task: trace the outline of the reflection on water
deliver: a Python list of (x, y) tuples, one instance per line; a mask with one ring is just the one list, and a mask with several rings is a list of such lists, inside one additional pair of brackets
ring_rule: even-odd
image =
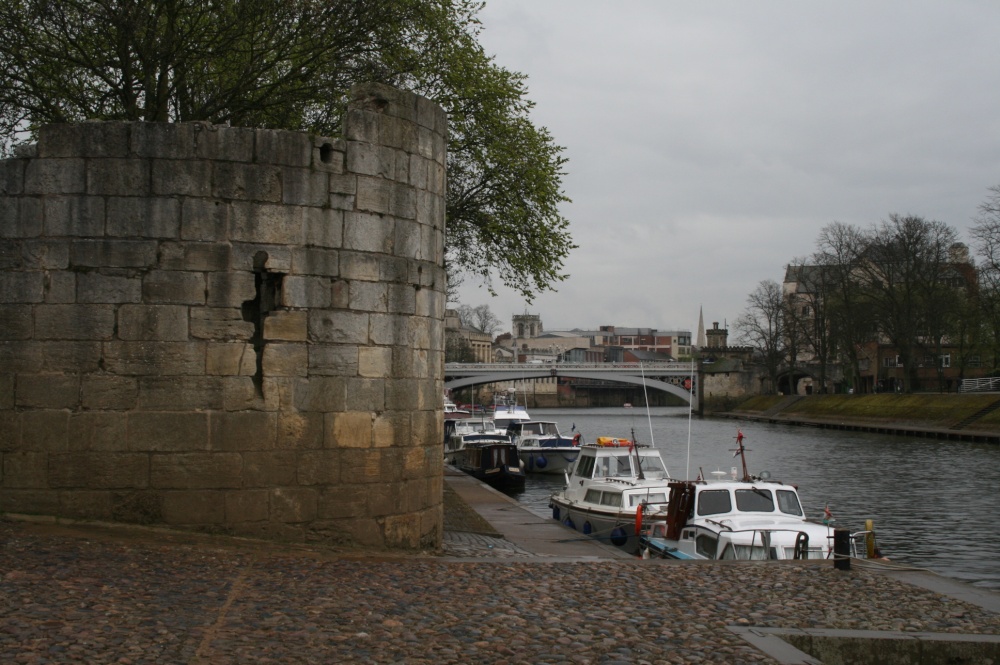
[[(921, 567), (983, 587), (1000, 589), (1000, 533), (991, 523), (998, 508), (997, 489), (1000, 485), (1000, 447), (990, 444), (921, 439), (725, 420), (687, 419), (687, 408), (653, 408), (649, 420), (645, 409), (531, 409), (532, 418), (556, 421), (564, 433), (574, 424), (586, 442), (601, 436), (629, 437), (659, 447), (672, 477), (680, 479), (720, 470), (727, 473), (740, 462), (733, 457), (737, 427), (744, 431), (748, 465), (753, 475), (768, 469), (774, 479), (797, 485), (808, 516), (820, 519), (827, 504), (840, 527), (861, 530), (865, 519), (873, 519), (881, 551), (896, 562)], [(564, 486), (563, 477), (531, 474), (524, 492), (513, 495), (535, 513), (549, 518), (548, 495)]]

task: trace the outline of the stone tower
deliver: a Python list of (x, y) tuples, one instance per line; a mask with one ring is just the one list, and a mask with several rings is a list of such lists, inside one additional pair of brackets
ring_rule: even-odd
[(516, 338), (533, 338), (541, 335), (543, 331), (542, 323), (539, 315), (528, 314), (526, 313), (519, 315), (513, 315), (512, 320), (512, 335)]
[(146, 523), (291, 540), (405, 549), (436, 547), (441, 539), (444, 272), (443, 262), (446, 120), (443, 110), (426, 99), (381, 85), (354, 88), (342, 138), (201, 124), (89, 123), (43, 127), (37, 145), (0, 164), (0, 511)]

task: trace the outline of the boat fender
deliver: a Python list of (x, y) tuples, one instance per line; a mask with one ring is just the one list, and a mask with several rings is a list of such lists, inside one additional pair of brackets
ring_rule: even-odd
[(611, 532), (610, 540), (615, 546), (622, 547), (627, 543), (628, 539), (626, 531), (620, 526), (616, 526)]
[(581, 435), (580, 433), (576, 433), (573, 438), (572, 441), (572, 445), (577, 446), (579, 446), (581, 441)]
[(575, 524), (571, 518), (571, 517), (567, 516), (563, 521), (562, 523), (563, 525), (575, 530)]
[(535, 460), (535, 464), (538, 469), (544, 469), (547, 465), (547, 459), (543, 455), (539, 455)]

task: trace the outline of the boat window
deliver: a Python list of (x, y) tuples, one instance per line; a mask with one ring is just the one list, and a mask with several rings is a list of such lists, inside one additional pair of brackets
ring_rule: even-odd
[(637, 494), (633, 494), (629, 495), (629, 505), (634, 507), (644, 502), (648, 504), (662, 504), (667, 503), (666, 492), (647, 492), (649, 493)]
[(584, 501), (591, 503), (600, 503), (600, 499), (601, 491), (594, 489), (589, 489), (586, 493)]
[(796, 492), (792, 490), (776, 490), (779, 509), (781, 512), (792, 515), (802, 516), (803, 512)]
[(711, 536), (703, 534), (697, 536), (695, 541), (697, 553), (707, 558), (716, 559), (717, 539)]
[(632, 468), (630, 462), (630, 458), (625, 456), (619, 456), (612, 458), (613, 470), (613, 475), (616, 477), (627, 477), (629, 478), (633, 476)]
[(746, 490), (736, 489), (736, 502), (738, 510), (742, 512), (774, 512), (774, 501), (772, 493), (768, 490), (756, 488)]
[(612, 492), (604, 492), (601, 499), (601, 505), (616, 507), (620, 507), (622, 504), (622, 497), (620, 493)]
[(644, 477), (648, 479), (660, 479), (669, 477), (661, 457), (655, 454), (641, 454), (639, 457), (639, 465), (643, 472)]
[(697, 515), (709, 515), (727, 513), (732, 512), (732, 504), (730, 494), (728, 490), (708, 490), (700, 492), (697, 496)]
[[(806, 559), (825, 559), (826, 557), (821, 547), (808, 547), (806, 555)], [(786, 559), (794, 559), (795, 549), (794, 547), (784, 547), (784, 554)]]
[(587, 478), (591, 477), (595, 466), (595, 458), (591, 456), (580, 456), (577, 466), (574, 472), (576, 476)]
[(759, 545), (753, 546), (728, 544), (720, 558), (725, 559), (752, 560), (760, 560), (777, 559), (777, 554), (774, 548), (767, 548)]
[(610, 476), (609, 469), (609, 458), (605, 457), (595, 459), (594, 472), (592, 477), (597, 478), (602, 478)]

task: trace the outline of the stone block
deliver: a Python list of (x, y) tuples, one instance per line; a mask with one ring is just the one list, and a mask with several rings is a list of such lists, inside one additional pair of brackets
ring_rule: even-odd
[(188, 412), (134, 412), (128, 414), (128, 423), (129, 449), (133, 451), (162, 452), (208, 451), (209, 447), (208, 414)]
[(153, 270), (149, 272), (143, 277), (142, 286), (143, 301), (153, 304), (177, 304), (200, 305), (205, 304), (205, 279), (202, 274), (184, 271)]
[(32, 338), (33, 327), (32, 308), (28, 305), (16, 305), (0, 304), (0, 340), (24, 340)]
[(358, 176), (356, 201), (356, 208), (360, 211), (385, 215), (392, 214), (392, 204), (395, 186), (393, 182), (382, 177), (370, 177)]
[(269, 513), (269, 491), (264, 489), (244, 490), (226, 491), (224, 496), (225, 504), (225, 522), (230, 525), (248, 522), (257, 522), (267, 520)]
[(325, 137), (312, 137), (313, 147), (311, 168), (334, 174), (343, 174), (345, 170), (345, 157), (346, 145), (344, 139), (333, 139)]
[(21, 408), (62, 409), (76, 409), (80, 403), (80, 376), (75, 374), (19, 374), (17, 378), (16, 391), (16, 406)]
[[(40, 489), (6, 489), (6, 484), (0, 490), (0, 505), (4, 505), (4, 512), (26, 514), (53, 515), (58, 514), (59, 506), (58, 492), (54, 490)], [(6, 469), (6, 461), (3, 465)]]
[(45, 198), (43, 205), (45, 234), (52, 236), (74, 236), (81, 237), (94, 236), (98, 237), (104, 235), (105, 211), (105, 201), (103, 197), (85, 196), (53, 196)]
[(322, 171), (315, 171), (308, 168), (286, 168), (282, 169), (282, 181), (283, 185), (282, 202), (287, 205), (325, 207), (329, 201), (329, 174)]
[(192, 338), (222, 341), (241, 341), (250, 340), (254, 332), (254, 327), (253, 323), (245, 321), (239, 309), (233, 308), (199, 308), (190, 309), (190, 334)]
[(159, 196), (185, 196), (206, 198), (211, 196), (212, 163), (208, 161), (193, 161), (153, 160), (152, 165), (152, 194)]
[(257, 451), (274, 449), (277, 433), (277, 414), (259, 411), (248, 411), (229, 413), (213, 413), (211, 419), (211, 450), (216, 451)]
[(384, 450), (357, 448), (341, 450), (341, 483), (348, 484), (367, 484), (381, 482)]
[(386, 312), (388, 308), (388, 293), (386, 284), (378, 282), (352, 281), (349, 288), (349, 309), (371, 312)]
[(24, 171), (27, 160), (23, 159), (7, 159), (0, 161), (0, 194), (8, 196), (17, 196), (23, 194), (24, 180)]
[(118, 337), (123, 340), (139, 340), (184, 341), (188, 339), (188, 307), (180, 305), (122, 305), (118, 311)]
[(330, 209), (306, 208), (304, 212), (304, 241), (305, 245), (330, 248), (338, 248), (342, 246), (343, 230), (343, 217), (344, 213), (342, 210)]
[(69, 412), (64, 410), (36, 410), (21, 412), (21, 447), (26, 450), (56, 452), (64, 452), (68, 450), (68, 434)]
[(280, 167), (270, 165), (250, 164), (232, 162), (214, 161), (213, 167), (212, 194), (217, 198), (244, 201), (282, 202), (281, 173)]
[(192, 160), (195, 156), (194, 124), (190, 123), (144, 122), (131, 123), (130, 148), (130, 153), (142, 157), (155, 158), (163, 160)]
[(414, 379), (403, 379), (395, 378), (390, 380), (386, 381), (385, 398), (387, 404), (391, 404), (394, 409), (409, 411), (414, 411), (418, 409), (419, 405), (419, 401), (417, 397), (419, 382)]
[(252, 345), (240, 342), (229, 342), (225, 343), (208, 343), (206, 351), (206, 374), (213, 376), (253, 376), (256, 372), (256, 355)]
[(393, 256), (393, 257), (386, 256), (380, 263), (380, 281), (390, 283), (407, 284), (410, 273), (410, 262), (407, 258)]
[(136, 453), (115, 453), (102, 451), (100, 452), (74, 452), (49, 455), (48, 466), (49, 486), (54, 488), (69, 489), (145, 489), (149, 482), (150, 464), (148, 455)]
[(380, 281), (380, 258), (371, 254), (349, 251), (345, 251), (340, 254), (340, 275), (343, 279), (352, 280)]
[(281, 449), (313, 450), (322, 448), (324, 432), (323, 422), (325, 414), (288, 411), (278, 413), (276, 448)]
[[(2, 485), (4, 489), (39, 489), (48, 487), (48, 454), (43, 452), (17, 451), (19, 452), (6, 452), (2, 455), (3, 473), (3, 481)], [(4, 511), (13, 511), (10, 503), (4, 501)], [(29, 512), (36, 512), (29, 508)]]
[(112, 517), (115, 521), (129, 523), (148, 524), (163, 523), (163, 494), (159, 492), (144, 490), (138, 491), (126, 491), (110, 493)]
[(230, 236), (234, 241), (297, 246), (302, 244), (303, 238), (305, 208), (270, 204), (237, 202), (232, 204), (230, 218)]
[(256, 129), (229, 127), (220, 125), (214, 126), (207, 123), (199, 123), (194, 126), (196, 153), (198, 158), (213, 160), (223, 160), (241, 162), (250, 162), (253, 158), (253, 152)]
[(315, 343), (368, 345), (369, 341), (369, 314), (358, 312), (311, 310), (309, 314), (309, 340)]
[(292, 250), (292, 273), (296, 275), (314, 275), (330, 277), (336, 277), (339, 272), (339, 252), (334, 250), (308, 247), (306, 248), (296, 248)]
[[(0, 414), (6, 411), (10, 411), (13, 409), (15, 400), (14, 396), (15, 376), (9, 369), (4, 373), (0, 373)], [(3, 450), (3, 429), (6, 427), (14, 428), (11, 422), (3, 419), (2, 414), (0, 417), (0, 450)]]
[(255, 133), (255, 161), (262, 163), (275, 164), (296, 167), (309, 167), (312, 161), (313, 139), (307, 133), (265, 129), (257, 129)]
[(124, 123), (108, 122), (98, 123), (60, 123), (43, 125), (39, 128), (38, 155), (45, 158), (88, 157), (126, 157), (129, 153), (129, 125)]
[(214, 410), (223, 408), (223, 387), (220, 377), (204, 376), (183, 376), (153, 377), (145, 376), (138, 379), (139, 389), (138, 408), (150, 411)]
[(69, 264), (69, 247), (66, 242), (59, 240), (32, 239), (22, 242), (22, 251), (23, 267), (29, 270), (39, 269), (44, 270), (65, 270)]
[(316, 518), (319, 493), (315, 490), (308, 488), (273, 488), (270, 493), (270, 516), (272, 520), (285, 523), (299, 523), (312, 521)]
[(310, 450), (301, 452), (298, 456), (297, 473), (297, 484), (310, 486), (317, 485), (337, 485), (340, 481), (340, 450)]
[(44, 301), (44, 272), (0, 272), (0, 302), (7, 303), (39, 303)]
[(409, 445), (411, 430), (409, 413), (394, 411), (379, 414), (373, 424), (373, 447), (380, 448)]
[(90, 342), (48, 341), (42, 342), (24, 341), (22, 342), (0, 342), (0, 367), (7, 371), (32, 373), (37, 372), (77, 372), (86, 373), (98, 371), (102, 355), (101, 343), (96, 341)]
[(66, 517), (72, 519), (84, 519), (108, 521), (113, 519), (112, 499), (110, 492), (98, 490), (63, 490), (58, 493), (59, 508), (57, 514), (61, 517)]
[(291, 403), (296, 410), (307, 412), (318, 412), (325, 413), (342, 411), (346, 403), (346, 381), (339, 377), (312, 377), (308, 379), (293, 379), (291, 399)]
[(393, 238), (393, 218), (357, 212), (344, 213), (344, 249), (353, 250), (361, 252), (374, 252), (382, 254), (388, 254), (392, 252)]
[(263, 333), (264, 340), (297, 341), (306, 341), (308, 329), (308, 313), (303, 310), (276, 310), (269, 313), (264, 320)]
[(185, 198), (183, 201), (181, 211), (181, 238), (187, 240), (213, 241), (228, 238), (228, 228), (230, 209), (228, 204), (218, 201)]
[(107, 343), (104, 348), (104, 370), (113, 374), (146, 376), (153, 375), (173, 376), (180, 375), (203, 375), (205, 367), (205, 346), (200, 342), (122, 341)]
[(348, 309), (350, 301), (350, 282), (342, 279), (337, 279), (332, 281), (331, 288), (331, 309)]
[(83, 194), (86, 190), (86, 180), (85, 161), (81, 159), (32, 159), (27, 161), (25, 170), (24, 193), (29, 195), (40, 194)]
[(331, 307), (331, 283), (329, 277), (286, 275), (282, 281), (281, 286), (281, 303), (287, 307), (313, 309)]
[(225, 517), (225, 492), (210, 490), (201, 490), (197, 491), (168, 491), (162, 492), (162, 521), (169, 525), (210, 525), (223, 524)]
[(367, 502), (368, 487), (356, 485), (342, 485), (338, 483), (330, 483), (331, 486), (323, 488), (319, 496), (317, 518), (322, 519), (336, 519), (356, 517), (365, 514)]
[(314, 376), (341, 376), (348, 377), (358, 375), (359, 369), (359, 348), (355, 346), (343, 346), (309, 345), (309, 375)]
[(408, 317), (396, 314), (383, 314), (373, 313), (370, 317), (370, 338), (373, 344), (385, 346), (400, 345), (409, 345), (412, 337), (410, 327), (412, 317)]
[(388, 284), (388, 311), (392, 313), (409, 315), (413, 315), (416, 310), (416, 291), (414, 287), (408, 284)]
[(263, 269), (268, 272), (279, 273), (288, 273), (291, 269), (291, 249), (284, 246), (236, 243), (232, 247), (233, 268), (237, 270), (245, 270), (251, 272)]
[(51, 304), (67, 304), (74, 303), (76, 299), (76, 273), (62, 272), (52, 272), (48, 274), (48, 279), (45, 285), (45, 302)]
[(241, 454), (222, 452), (197, 452), (191, 453), (155, 454), (150, 457), (150, 487), (158, 489), (236, 489), (242, 487), (242, 472), (243, 462)]
[(336, 412), (328, 413), (326, 417), (326, 431), (324, 444), (325, 448), (372, 448), (372, 426), (374, 415), (371, 411), (353, 411), (351, 412)]
[(150, 165), (148, 160), (132, 158), (105, 158), (87, 160), (86, 179), (86, 193), (93, 195), (116, 196), (135, 196), (144, 197), (150, 195)]
[(152, 240), (81, 240), (72, 242), (70, 249), (70, 262), (72, 266), (102, 268), (125, 267), (148, 268), (156, 265), (157, 255), (157, 242)]
[(77, 290), (77, 303), (137, 303), (142, 301), (142, 280), (137, 274), (130, 275), (99, 271), (79, 273), (76, 278)]
[(29, 238), (41, 235), (43, 228), (42, 202), (38, 199), (30, 198), (1, 198), (0, 203), (0, 235), (9, 238)]
[(276, 411), (282, 402), (281, 387), (275, 379), (264, 379), (262, 386), (259, 390), (250, 376), (227, 376), (223, 378), (224, 392), (224, 408), (226, 412), (251, 410), (266, 411)]
[(212, 272), (224, 272), (230, 270), (232, 264), (231, 247), (226, 243), (193, 242), (184, 244), (183, 264), (179, 268), (186, 270)]
[(397, 220), (394, 228), (393, 245), (393, 253), (397, 256), (409, 259), (419, 259), (423, 250), (422, 232), (424, 225), (410, 220)]
[(395, 154), (391, 148), (369, 143), (365, 143), (354, 141), (348, 141), (346, 145), (345, 162), (347, 172), (381, 179), (393, 178), (395, 169)]
[(244, 487), (251, 488), (269, 488), (296, 485), (297, 459), (298, 452), (292, 450), (269, 450), (243, 452), (243, 479)]
[(262, 365), (264, 376), (279, 377), (308, 376), (308, 352), (305, 344), (268, 343), (264, 346)]
[(86, 409), (107, 410), (126, 410), (134, 408), (137, 403), (138, 395), (138, 380), (131, 377), (100, 374), (84, 374), (81, 380), (82, 407)]
[(177, 199), (164, 197), (152, 198), (124, 197), (109, 197), (107, 207), (106, 230), (107, 235), (113, 237), (152, 238), (176, 238), (180, 237), (181, 213), (180, 203)]
[(226, 308), (234, 308), (241, 307), (244, 302), (255, 299), (257, 292), (255, 284), (255, 275), (250, 272), (217, 272), (208, 274), (208, 290), (207, 303), (209, 307)]
[(346, 408), (349, 410), (362, 411), (366, 410), (379, 412), (385, 408), (384, 395), (384, 380), (376, 378), (347, 378), (347, 401)]
[(365, 515), (373, 517), (384, 517), (397, 514), (401, 512), (400, 504), (402, 503), (401, 488), (399, 485), (390, 483), (373, 485), (368, 493)]
[(393, 353), (391, 347), (379, 347), (369, 346), (359, 348), (358, 353), (357, 374), (362, 377), (371, 378), (387, 378), (393, 375), (392, 357)]
[(114, 307), (110, 305), (38, 305), (35, 309), (35, 339), (92, 340), (110, 340), (114, 335), (115, 320)]
[(69, 420), (69, 450), (74, 452), (91, 451), (123, 452), (127, 450), (127, 419), (125, 414), (121, 412), (84, 411), (71, 414)]

